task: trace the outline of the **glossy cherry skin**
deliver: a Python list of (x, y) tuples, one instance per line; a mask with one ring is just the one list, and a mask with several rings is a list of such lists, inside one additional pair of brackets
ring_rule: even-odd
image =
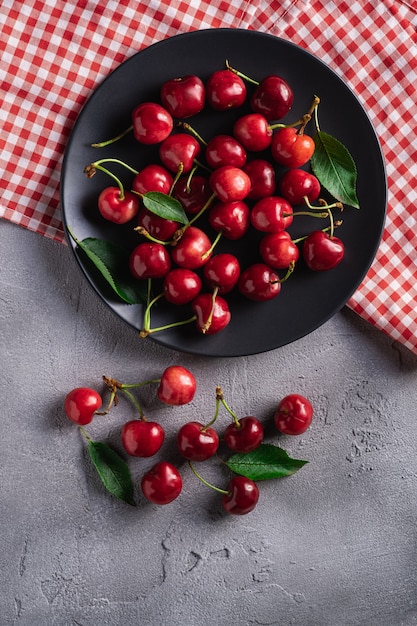
[(251, 98), (250, 102), (252, 110), (265, 116), (267, 120), (278, 120), (284, 117), (290, 110), (293, 104), (294, 96), (292, 90), (288, 84), (282, 77), (271, 75), (264, 78), (255, 90)]
[(209, 293), (201, 293), (192, 301), (191, 306), (193, 311), (196, 316), (196, 329), (203, 334), (211, 335), (219, 332), (225, 328), (230, 323), (231, 315), (227, 301), (219, 295), (216, 296), (213, 303), (213, 295)]
[(237, 240), (244, 236), (250, 227), (250, 210), (247, 204), (242, 201), (236, 201), (234, 202), (219, 202), (212, 206), (209, 213), (209, 225), (217, 232), (222, 232), (223, 236), (230, 240)]
[(119, 187), (106, 187), (100, 194), (98, 198), (98, 209), (103, 218), (116, 224), (125, 224), (135, 217), (139, 210), (140, 203), (139, 198), (130, 192), (126, 190), (122, 196)]
[(201, 277), (192, 270), (184, 268), (174, 268), (165, 276), (163, 284), (163, 291), (166, 300), (172, 304), (179, 305), (184, 305), (190, 302), (200, 293), (202, 285)]
[(303, 396), (298, 394), (290, 394), (281, 400), (274, 414), (274, 422), (279, 431), (288, 435), (299, 435), (305, 432), (311, 424), (313, 416), (313, 407), (309, 400)]
[(203, 272), (205, 280), (209, 287), (214, 288), (218, 287), (218, 293), (221, 294), (229, 293), (236, 285), (240, 275), (240, 265), (237, 257), (229, 253), (220, 253), (211, 257), (204, 267)]
[(155, 191), (167, 194), (169, 193), (173, 182), (173, 178), (170, 172), (165, 168), (158, 164), (149, 164), (142, 169), (134, 178), (132, 184), (132, 189), (141, 194), (145, 194), (151, 191)]
[(168, 111), (158, 103), (149, 102), (145, 102), (138, 105), (132, 112), (133, 132), (135, 139), (141, 143), (146, 145), (150, 145), (160, 143), (169, 136), (173, 129), (173, 121), (172, 117)]
[(184, 176), (180, 177), (175, 186), (172, 194), (181, 204), (185, 211), (189, 214), (193, 215), (199, 212), (207, 203), (212, 195), (212, 191), (207, 178), (194, 174), (189, 181), (189, 176)]
[(243, 146), (247, 151), (258, 152), (266, 149), (271, 145), (273, 132), (268, 123), (267, 119), (262, 115), (258, 113), (250, 113), (239, 118), (233, 125), (233, 134), (236, 138)]
[(245, 165), (247, 158), (247, 154), (245, 150), (238, 140), (229, 135), (221, 134), (213, 137), (208, 143), (205, 150), (205, 158), (208, 166), (213, 169), (216, 169), (225, 165), (230, 165), (241, 168)]
[(143, 228), (153, 237), (161, 241), (167, 241), (171, 239), (180, 226), (179, 223), (174, 221), (163, 218), (149, 211), (144, 205), (140, 207), (137, 219), (137, 226), (141, 226)]
[(259, 302), (271, 300), (279, 294), (281, 289), (281, 284), (278, 276), (272, 268), (263, 263), (255, 263), (242, 271), (238, 284), (238, 288), (241, 294), (251, 300)]
[(175, 466), (168, 462), (162, 461), (153, 466), (149, 471), (144, 474), (141, 481), (141, 489), (144, 496), (152, 503), (160, 505), (165, 505), (176, 499), (181, 493), (183, 484), (181, 474)]
[(190, 403), (193, 399), (196, 392), (196, 381), (194, 375), (188, 370), (182, 366), (176, 365), (166, 367), (161, 377), (157, 391), (157, 395), (160, 401), (171, 406), (180, 406)]
[(260, 255), (264, 263), (275, 269), (285, 269), (289, 267), (291, 263), (296, 263), (299, 257), (300, 252), (298, 247), (292, 240), (290, 234), (284, 230), (279, 232), (266, 234), (261, 240), (259, 245)]
[(163, 443), (165, 435), (164, 429), (159, 423), (142, 419), (136, 419), (128, 422), (123, 425), (121, 432), (122, 445), (127, 453), (132, 456), (146, 458), (152, 456), (158, 452)]
[(205, 102), (205, 86), (202, 80), (196, 75), (187, 75), (187, 76), (171, 79), (163, 83), (160, 92), (161, 101), (163, 105), (174, 118), (183, 119), (190, 117), (197, 114), (204, 108)]
[(252, 416), (247, 416), (238, 420), (239, 425), (234, 422), (230, 423), (225, 430), (223, 438), (227, 446), (235, 452), (246, 453), (256, 449), (262, 442), (264, 434), (264, 430), (260, 421), (256, 418)]
[(272, 138), (271, 147), (271, 153), (274, 160), (279, 164), (289, 168), (299, 168), (306, 164), (311, 158), (315, 149), (315, 144), (313, 139), (309, 135), (299, 134), (295, 128), (282, 128), (277, 131)]
[(211, 427), (206, 427), (198, 421), (192, 421), (184, 424), (179, 430), (177, 436), (177, 442), (178, 448), (182, 456), (188, 460), (202, 462), (212, 457), (217, 452), (219, 445), (219, 437), (217, 432)]
[(217, 169), (212, 172), (209, 179), (210, 185), (213, 191), (221, 202), (228, 202), (244, 200), (250, 191), (250, 177), (241, 169), (230, 165), (226, 165)]
[(130, 256), (129, 263), (131, 273), (136, 279), (163, 278), (171, 268), (171, 259), (165, 246), (161, 244), (152, 242), (144, 242), (137, 245), (133, 250)]
[(243, 476), (236, 476), (228, 483), (228, 494), (224, 494), (222, 497), (222, 505), (227, 513), (235, 515), (244, 515), (250, 513), (257, 505), (259, 498), (259, 489), (255, 482), (248, 478)]
[(64, 401), (64, 409), (67, 416), (71, 421), (79, 425), (85, 425), (90, 423), (93, 419), (95, 412), (99, 410), (102, 405), (102, 399), (98, 392), (90, 388), (84, 387), (80, 387), (74, 389), (67, 394)]
[(264, 197), (270, 196), (274, 194), (276, 189), (276, 177), (274, 168), (269, 161), (262, 159), (253, 159), (244, 165), (243, 169), (249, 176), (251, 183), (251, 187), (247, 198), (253, 200), (258, 200)]
[(206, 94), (207, 100), (211, 107), (216, 110), (223, 111), (229, 109), (234, 109), (243, 105), (246, 99), (247, 91), (245, 83), (239, 76), (230, 70), (225, 69), (213, 72), (206, 83)]
[(290, 169), (282, 175), (279, 185), (282, 196), (288, 200), (293, 205), (298, 205), (306, 203), (304, 199), (306, 196), (311, 204), (313, 202), (320, 196), (321, 187), (317, 178), (311, 173), (301, 169)]
[(318, 271), (325, 271), (334, 268), (343, 260), (345, 251), (343, 242), (335, 236), (331, 237), (326, 233), (320, 230), (311, 232), (303, 243), (303, 256), (307, 265), (311, 270)]
[(277, 196), (271, 196), (260, 199), (252, 208), (250, 218), (252, 226), (259, 231), (267, 233), (277, 232), (284, 230), (290, 226), (293, 220), (293, 209), (289, 202), (284, 198)]
[(190, 172), (194, 164), (194, 160), (200, 154), (201, 148), (199, 142), (191, 135), (184, 133), (177, 133), (171, 135), (164, 140), (159, 147), (159, 156), (162, 163), (170, 172), (177, 173), (181, 164), (184, 173)]
[(181, 238), (172, 249), (171, 254), (172, 260), (180, 267), (194, 270), (203, 266), (208, 260), (212, 253), (212, 244), (206, 233), (201, 229), (194, 226), (189, 226), (184, 232)]

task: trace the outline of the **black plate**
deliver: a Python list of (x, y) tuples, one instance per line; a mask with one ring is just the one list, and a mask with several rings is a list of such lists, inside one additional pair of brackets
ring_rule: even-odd
[[(204, 80), (215, 70), (224, 68), (225, 60), (257, 81), (269, 74), (278, 74), (288, 81), (294, 92), (294, 106), (287, 118), (291, 123), (307, 111), (315, 93), (321, 97), (319, 116), (321, 129), (333, 135), (347, 146), (356, 163), (358, 171), (357, 191), (361, 209), (346, 207), (343, 224), (337, 234), (345, 242), (346, 252), (343, 263), (329, 272), (317, 273), (308, 271), (300, 261), (293, 275), (283, 286), (279, 297), (267, 303), (252, 303), (235, 293), (229, 297), (233, 321), (218, 335), (202, 336), (190, 325), (152, 335), (155, 341), (177, 350), (207, 356), (239, 356), (260, 353), (285, 345), (312, 332), (342, 308), (361, 283), (375, 256), (383, 230), (387, 198), (386, 176), (381, 148), (371, 122), (359, 101), (339, 76), (311, 54), (289, 42), (267, 34), (237, 29), (195, 31), (175, 36), (144, 49), (119, 66), (94, 92), (79, 116), (69, 141), (62, 168), (61, 195), (63, 222), (79, 239), (94, 237), (113, 240), (132, 249), (140, 240), (131, 225), (115, 226), (100, 218), (95, 204), (102, 187), (114, 184), (101, 173), (89, 180), (83, 174), (83, 167), (98, 158), (117, 157), (138, 169), (157, 158), (157, 148), (139, 145), (131, 136), (101, 150), (91, 148), (90, 143), (114, 136), (130, 125), (132, 109), (142, 101), (158, 99), (161, 84), (168, 79), (195, 73)], [(140, 330), (142, 323), (142, 306), (121, 304), (76, 250), (73, 242), (69, 240), (77, 260), (89, 282), (114, 312), (135, 329)], [(220, 113), (206, 109), (191, 122), (206, 139), (218, 132), (230, 132), (232, 121), (244, 111)], [(154, 326), (184, 318), (184, 312), (163, 305), (155, 308), (152, 320)], [(294, 237), (317, 227), (317, 219), (298, 217), (289, 229)], [(245, 240), (242, 265), (259, 259), (255, 238), (250, 246)], [(229, 248), (231, 244), (223, 243), (218, 250)]]

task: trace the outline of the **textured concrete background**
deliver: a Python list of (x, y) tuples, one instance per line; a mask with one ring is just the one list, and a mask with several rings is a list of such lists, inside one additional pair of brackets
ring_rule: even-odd
[[(2, 432), (0, 442), (1, 501), (0, 538), (0, 624), (22, 626), (288, 626), (410, 626), (417, 623), (416, 568), (417, 457), (416, 381), (417, 359), (346, 309), (306, 338), (281, 349), (254, 357), (220, 360), (183, 355), (137, 339), (133, 331), (112, 315), (86, 284), (68, 248), (4, 222), (1, 226), (1, 370)], [(188, 418), (205, 419), (213, 414), (215, 386), (220, 383), (232, 408), (240, 415), (254, 413), (268, 423), (278, 401), (291, 390), (306, 394), (317, 408), (312, 429), (300, 438), (267, 436), (291, 454), (311, 462), (291, 478), (262, 483), (259, 506), (248, 517), (223, 516), (215, 493), (201, 485), (190, 472), (184, 471), (184, 491), (174, 503), (161, 508), (145, 502), (136, 488), (138, 507), (129, 507), (108, 495), (90, 466), (79, 431), (63, 416), (62, 399), (71, 388), (81, 385), (99, 386), (103, 373), (129, 383), (160, 374), (168, 364), (179, 363), (193, 370), (200, 387), (192, 404), (180, 409), (162, 408), (146, 393), (144, 403), (148, 415), (159, 416), (167, 431), (167, 458), (176, 458), (172, 441), (179, 424)], [(112, 443), (120, 452), (119, 429), (135, 413), (123, 400), (110, 415), (88, 426), (91, 437)], [(225, 482), (225, 472), (214, 463), (206, 462), (203, 475), (213, 482)], [(136, 483), (151, 461), (129, 460)]]

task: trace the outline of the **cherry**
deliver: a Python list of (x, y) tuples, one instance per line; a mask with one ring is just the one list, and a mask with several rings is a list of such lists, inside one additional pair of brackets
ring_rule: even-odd
[(164, 429), (159, 423), (152, 421), (148, 421), (142, 417), (142, 419), (131, 420), (123, 425), (121, 432), (122, 445), (127, 453), (132, 456), (139, 457), (149, 457), (154, 455), (161, 447), (163, 443), (165, 435)]
[(171, 256), (174, 262), (180, 267), (194, 270), (204, 265), (208, 260), (212, 253), (212, 244), (209, 238), (205, 232), (199, 228), (194, 226), (188, 226), (185, 230), (182, 236), (173, 248), (171, 252)]
[(174, 268), (164, 277), (163, 288), (165, 299), (172, 304), (179, 305), (183, 305), (192, 301), (200, 292), (202, 284), (201, 278), (194, 271), (184, 268)]
[(309, 400), (303, 396), (298, 394), (290, 394), (281, 400), (274, 414), (274, 421), (277, 428), (283, 433), (289, 435), (299, 435), (305, 432), (311, 424), (313, 415), (313, 408)]
[(315, 147), (314, 141), (311, 137), (300, 132), (293, 128), (288, 127), (279, 129), (273, 136), (271, 146), (271, 152), (273, 159), (279, 164), (291, 168), (299, 168), (308, 162), (314, 153)]
[(268, 301), (280, 294), (281, 286), (278, 275), (270, 267), (263, 263), (255, 263), (242, 271), (238, 284), (238, 288), (241, 294), (253, 301)]
[(267, 149), (271, 144), (273, 133), (273, 131), (269, 125), (267, 119), (262, 115), (258, 113), (249, 113), (237, 119), (233, 127), (233, 134), (246, 150), (250, 151), (257, 152)]
[(297, 262), (299, 255), (299, 250), (297, 246), (292, 240), (290, 235), (287, 231), (283, 230), (279, 232), (266, 234), (261, 240), (259, 248), (261, 257), (264, 263), (275, 269), (284, 269), (289, 267), (291, 263)]
[(227, 446), (232, 450), (236, 452), (245, 453), (249, 452), (259, 447), (262, 442), (264, 433), (262, 423), (255, 417), (249, 415), (229, 424), (224, 433), (224, 440)]
[(211, 335), (219, 332), (225, 328), (229, 323), (231, 319), (231, 314), (228, 304), (225, 299), (217, 295), (205, 293), (200, 293), (191, 304), (192, 309), (196, 316), (196, 324), (197, 330), (203, 334)]
[(293, 205), (298, 205), (304, 203), (306, 196), (310, 203), (315, 201), (319, 196), (321, 188), (319, 181), (313, 174), (301, 169), (291, 169), (284, 173), (280, 181), (280, 190), (282, 195)]
[(241, 238), (247, 231), (250, 225), (250, 210), (247, 204), (242, 201), (236, 201), (232, 202), (218, 202), (211, 208), (208, 217), (210, 226), (217, 232), (221, 232), (224, 237), (230, 240), (236, 240)]
[(283, 78), (271, 74), (263, 79), (256, 88), (250, 100), (252, 110), (265, 116), (267, 120), (277, 120), (282, 118), (288, 113), (292, 106), (294, 97), (292, 90), (288, 84)]
[(250, 177), (241, 169), (230, 165), (226, 165), (213, 171), (210, 176), (209, 181), (212, 189), (219, 199), (220, 201), (225, 202), (244, 200), (250, 191)]
[(173, 120), (171, 114), (163, 107), (159, 104), (151, 102), (145, 102), (138, 105), (132, 112), (133, 132), (135, 139), (143, 144), (148, 145), (159, 143), (169, 136), (173, 129)]
[(206, 84), (206, 94), (207, 100), (213, 109), (223, 111), (229, 109), (237, 108), (244, 104), (247, 92), (246, 86), (243, 80), (232, 71), (226, 69), (224, 70), (218, 70), (212, 73)]
[(176, 118), (183, 119), (190, 117), (199, 113), (204, 107), (206, 90), (203, 82), (198, 76), (192, 75), (171, 79), (163, 83), (160, 92), (161, 101), (163, 105), (172, 116)]
[(269, 161), (262, 159), (254, 159), (244, 164), (243, 169), (249, 176), (251, 183), (251, 187), (247, 198), (253, 200), (257, 200), (274, 194), (276, 189), (276, 177), (274, 168)]
[(245, 165), (247, 158), (246, 151), (237, 139), (230, 135), (220, 134), (212, 138), (208, 143), (205, 150), (205, 156), (207, 164), (210, 168), (215, 169), (226, 165), (230, 165), (241, 168)]
[(293, 222), (293, 209), (289, 202), (284, 198), (277, 196), (268, 196), (257, 201), (252, 208), (250, 218), (252, 226), (260, 231), (269, 233), (284, 230)]
[(64, 401), (64, 409), (67, 416), (74, 423), (81, 425), (89, 424), (92, 420), (95, 413), (99, 410), (102, 405), (102, 398), (95, 390), (85, 387), (80, 387), (74, 389), (67, 394)]
[(153, 191), (169, 194), (173, 182), (173, 178), (170, 172), (165, 168), (158, 164), (149, 164), (142, 169), (134, 178), (132, 184), (132, 189), (140, 194), (144, 195), (148, 192)]
[(182, 478), (180, 473), (176, 467), (170, 463), (163, 461), (153, 466), (150, 470), (145, 473), (141, 481), (141, 489), (144, 496), (152, 503), (160, 505), (165, 505), (171, 502), (178, 497), (182, 489)]
[(124, 224), (130, 221), (138, 213), (140, 204), (138, 197), (128, 191), (123, 191), (118, 187), (112, 186), (104, 189), (100, 194), (98, 198), (98, 209), (103, 218), (116, 224)]
[(240, 275), (240, 265), (237, 257), (229, 253), (220, 253), (211, 257), (204, 267), (203, 271), (204, 277), (208, 285), (213, 289), (217, 287), (219, 294), (224, 294), (230, 292), (236, 285)]
[(177, 173), (181, 167), (183, 172), (186, 173), (190, 171), (194, 165), (194, 160), (199, 154), (201, 150), (199, 142), (192, 135), (185, 133), (176, 133), (166, 138), (159, 146), (159, 156), (164, 166), (170, 171)]
[(171, 258), (164, 245), (152, 242), (143, 242), (136, 246), (131, 253), (129, 261), (130, 270), (133, 276), (138, 279), (161, 278), (167, 274), (171, 267)]
[(177, 437), (178, 448), (181, 454), (188, 460), (201, 462), (206, 460), (213, 456), (217, 451), (219, 444), (219, 437), (217, 433), (213, 428), (206, 426), (196, 421), (192, 421), (184, 424), (178, 432)]
[(212, 191), (207, 178), (199, 175), (190, 176), (182, 176), (176, 183), (173, 190), (173, 196), (180, 201), (185, 211), (189, 214), (197, 214), (209, 201), (212, 194)]
[(323, 271), (331, 269), (338, 265), (344, 257), (344, 243), (338, 238), (333, 236), (331, 237), (325, 232), (318, 230), (310, 233), (303, 243), (303, 256), (306, 263), (309, 268), (315, 271)]
[(150, 211), (143, 205), (140, 209), (138, 214), (137, 225), (145, 230), (152, 237), (161, 241), (167, 241), (171, 239), (179, 227), (179, 223), (159, 216)]
[(174, 365), (166, 368), (161, 377), (157, 391), (157, 395), (160, 401), (168, 405), (177, 406), (187, 404), (193, 400), (196, 390), (196, 381), (194, 375), (188, 370), (182, 366)]
[(236, 476), (228, 483), (228, 493), (222, 496), (222, 505), (226, 512), (236, 515), (244, 515), (249, 513), (255, 508), (259, 498), (259, 489), (255, 482), (244, 476)]

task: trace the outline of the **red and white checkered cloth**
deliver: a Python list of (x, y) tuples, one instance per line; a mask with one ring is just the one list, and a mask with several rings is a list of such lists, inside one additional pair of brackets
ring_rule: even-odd
[(82, 105), (105, 76), (138, 50), (166, 37), (196, 29), (226, 27), (254, 29), (288, 39), (316, 55), (343, 77), (365, 106), (379, 136), (386, 160), (389, 186), (389, 207), (385, 230), (378, 254), (363, 283), (348, 303), (352, 309), (417, 354), (417, 138), (416, 129), (417, 99), (417, 0), (151, 0), (107, 0), (99, 3), (92, 0), (2, 0), (0, 7), (1, 94), (0, 135), (1, 195), (0, 217), (62, 242), (64, 238), (60, 215), (59, 192), (60, 165), (67, 140)]

